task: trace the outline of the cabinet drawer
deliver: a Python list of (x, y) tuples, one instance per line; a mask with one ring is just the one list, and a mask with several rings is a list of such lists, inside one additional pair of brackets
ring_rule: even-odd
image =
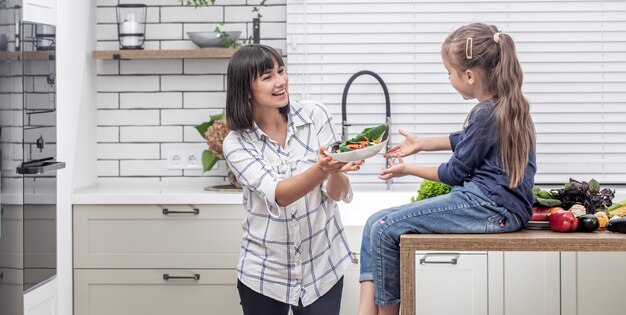
[[(242, 314), (236, 284), (237, 279), (235, 270), (165, 270), (75, 270), (74, 276), (75, 286), (75, 314), (88, 315), (132, 315), (141, 314), (160, 315), (183, 314), (187, 315), (226, 314)], [(200, 279), (176, 279), (164, 280), (163, 274), (168, 274), (172, 276), (191, 276), (198, 275)]]
[[(74, 268), (235, 268), (238, 257), (242, 232), (241, 225), (244, 211), (242, 205), (206, 205), (195, 207), (184, 205), (163, 206), (159, 205), (106, 205), (100, 206), (83, 205), (74, 207)], [(181, 213), (171, 213), (177, 210)]]
[(440, 252), (422, 252), (416, 251), (415, 256), (415, 315), (438, 314), (442, 315), (465, 314), (483, 315), (488, 313), (487, 252), (462, 252), (458, 253)]

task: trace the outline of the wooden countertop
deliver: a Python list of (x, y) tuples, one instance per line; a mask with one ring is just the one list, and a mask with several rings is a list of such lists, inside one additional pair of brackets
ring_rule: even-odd
[(606, 231), (598, 231), (590, 233), (575, 232), (569, 233), (562, 233), (545, 230), (522, 230), (518, 232), (498, 234), (413, 234), (401, 236), (401, 250), (433, 250), (456, 251), (574, 251), (600, 251), (604, 252), (617, 251), (626, 251), (626, 234), (614, 233)]

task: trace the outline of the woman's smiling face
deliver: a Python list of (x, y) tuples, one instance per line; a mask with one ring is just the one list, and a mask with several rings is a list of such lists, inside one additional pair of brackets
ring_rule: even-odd
[(284, 66), (280, 66), (277, 61), (273, 59), (273, 68), (266, 71), (258, 76), (253, 83), (251, 92), (250, 103), (254, 106), (264, 106), (275, 108), (281, 108), (288, 104), (288, 77)]

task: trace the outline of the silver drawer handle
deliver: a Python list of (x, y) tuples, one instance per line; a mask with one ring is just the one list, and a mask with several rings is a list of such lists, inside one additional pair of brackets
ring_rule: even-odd
[(190, 214), (199, 215), (199, 209), (197, 208), (193, 208), (193, 210), (189, 211), (174, 211), (167, 209), (169, 208), (165, 208), (161, 210), (164, 215), (173, 214)]
[[(457, 255), (454, 257), (450, 258), (450, 260), (434, 260), (428, 261), (427, 258), (429, 258), (429, 253), (422, 258), (421, 258), (419, 262), (421, 265), (430, 264), (446, 264), (457, 265), (459, 256)], [(437, 256), (444, 256), (442, 255), (430, 255), (430, 257)], [(449, 255), (444, 255), (447, 256), (451, 256)]]
[(165, 273), (167, 274), (163, 274), (163, 278), (164, 280), (177, 279), (185, 279), (196, 280), (196, 281), (200, 279), (200, 275), (199, 274), (195, 274), (192, 276), (170, 276), (172, 275)]

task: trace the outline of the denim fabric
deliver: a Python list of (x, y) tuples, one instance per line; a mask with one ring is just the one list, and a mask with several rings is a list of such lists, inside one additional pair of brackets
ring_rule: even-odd
[(457, 186), (448, 194), (396, 207), (383, 210), (371, 216), (364, 227), (361, 250), (360, 281), (374, 280), (376, 290), (375, 301), (377, 305), (390, 305), (399, 303), (400, 293), (399, 242), (401, 234), (418, 233), (424, 234), (435, 233), (498, 233), (513, 232), (522, 228), (523, 224), (517, 215), (492, 201), (482, 193), (476, 185), (470, 182), (465, 182), (463, 186)]

